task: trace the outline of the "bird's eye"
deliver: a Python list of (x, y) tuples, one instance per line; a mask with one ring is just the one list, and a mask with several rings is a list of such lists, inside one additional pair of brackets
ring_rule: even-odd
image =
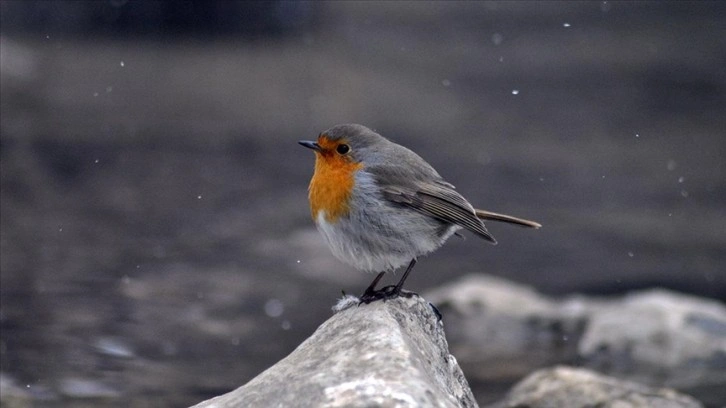
[(336, 151), (340, 154), (343, 155), (348, 153), (350, 151), (350, 147), (346, 144), (340, 144), (336, 147)]

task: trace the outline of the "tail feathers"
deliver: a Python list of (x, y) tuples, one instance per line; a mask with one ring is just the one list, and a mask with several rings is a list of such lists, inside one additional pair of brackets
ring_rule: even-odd
[(502, 214), (487, 211), (483, 210), (475, 209), (475, 213), (477, 217), (483, 220), (489, 220), (509, 223), (532, 228), (537, 229), (541, 228), (541, 224), (536, 222), (524, 219)]

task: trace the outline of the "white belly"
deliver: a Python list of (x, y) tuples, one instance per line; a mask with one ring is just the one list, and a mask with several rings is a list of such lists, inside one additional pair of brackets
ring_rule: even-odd
[[(361, 270), (373, 272), (391, 271), (409, 263), (413, 259), (437, 249), (459, 228), (452, 225), (442, 237), (434, 233), (438, 226), (433, 222), (418, 214), (410, 212), (410, 217), (399, 218), (396, 227), (387, 225), (379, 220), (371, 220), (360, 214), (351, 214), (347, 217), (342, 217), (334, 223), (327, 222), (325, 215), (321, 210), (316, 220), (316, 225), (328, 244), (334, 256), (343, 262)], [(400, 209), (389, 208), (388, 211), (400, 211)], [(365, 223), (365, 228), (359, 227)]]

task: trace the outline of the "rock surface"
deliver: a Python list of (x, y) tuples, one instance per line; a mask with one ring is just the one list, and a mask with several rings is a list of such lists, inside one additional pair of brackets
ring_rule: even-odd
[(288, 406), (305, 407), (477, 407), (476, 402), (455, 358), (449, 354), (442, 323), (428, 303), (419, 297), (360, 305), (348, 298), (343, 300), (334, 316), (319, 327), (316, 332), (288, 356), (238, 389), (199, 404), (194, 407)]
[[(629, 373), (629, 378), (648, 383), (669, 386), (686, 390), (711, 388), (715, 392), (721, 391), (721, 404), (726, 403), (726, 307), (716, 302), (678, 294), (664, 290), (649, 290), (628, 295), (617, 301), (609, 302), (596, 309), (592, 308), (588, 311), (587, 325), (578, 346), (578, 354), (588, 366), (601, 370), (618, 373)], [(567, 308), (573, 301), (562, 305)]]
[[(722, 406), (726, 400), (726, 307), (718, 302), (658, 289), (632, 293), (621, 298), (605, 299), (575, 296), (559, 300), (548, 298), (527, 287), (485, 275), (474, 275), (427, 294), (427, 298), (440, 308), (443, 313), (452, 350), (458, 357), (471, 382), (490, 382), (512, 383), (536, 369), (557, 364), (573, 364), (585, 366), (610, 375), (651, 385), (672, 387), (692, 395), (711, 406)], [(486, 402), (486, 390), (473, 389), (480, 403)]]
[(620, 380), (598, 374), (588, 370), (569, 367), (557, 367), (540, 370), (528, 376), (514, 387), (504, 401), (491, 406), (491, 408), (547, 408), (551, 407), (564, 408), (600, 407), (607, 408), (647, 408), (651, 407), (668, 408), (699, 408), (703, 405), (693, 398), (676, 392), (670, 389), (656, 389), (632, 382)]

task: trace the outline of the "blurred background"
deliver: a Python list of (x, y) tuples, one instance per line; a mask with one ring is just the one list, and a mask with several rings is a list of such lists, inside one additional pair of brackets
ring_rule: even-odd
[(78, 1), (0, 1), (0, 124), (1, 194), (0, 275), (1, 381), (4, 389), (19, 389), (34, 406), (187, 406), (238, 387), (289, 353), (327, 319), (340, 292), (359, 293), (372, 278), (334, 260), (309, 217), (306, 191), (314, 156), (296, 143), (339, 123), (362, 123), (419, 153), (478, 207), (541, 221), (538, 232), (490, 222), (489, 229), (501, 244), (493, 247), (470, 235), (419, 261), (406, 287), (421, 293), (469, 273), (487, 273), (526, 284), (552, 296), (572, 294), (612, 295), (643, 288), (663, 287), (710, 298), (726, 299), (726, 4), (721, 2), (400, 2)]

